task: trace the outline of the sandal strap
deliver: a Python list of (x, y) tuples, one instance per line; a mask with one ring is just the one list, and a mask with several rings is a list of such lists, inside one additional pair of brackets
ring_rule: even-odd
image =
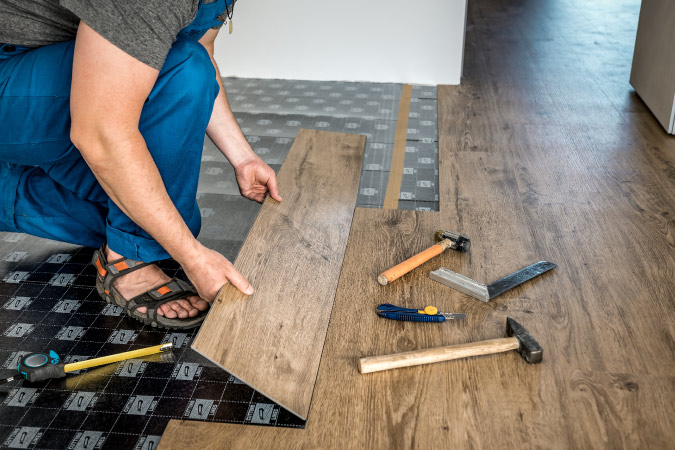
[(115, 280), (120, 277), (134, 271), (142, 268), (151, 264), (140, 261), (133, 260), (129, 258), (122, 258), (109, 262), (107, 260), (105, 256), (105, 243), (99, 250), (95, 251), (91, 262), (96, 266), (98, 273), (102, 279), (103, 287), (106, 292), (110, 292), (111, 287)]
[(135, 297), (127, 301), (126, 307), (129, 312), (133, 312), (140, 307), (147, 307), (147, 317), (157, 321), (157, 311), (160, 306), (174, 300), (181, 299), (185, 299), (190, 296), (198, 296), (197, 291), (188, 283), (178, 278), (174, 278), (169, 282), (157, 287)]

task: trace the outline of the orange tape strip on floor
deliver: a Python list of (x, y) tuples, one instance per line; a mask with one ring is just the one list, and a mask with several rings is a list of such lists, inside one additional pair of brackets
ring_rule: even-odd
[(405, 84), (402, 90), (399, 108), (392, 158), (387, 186), (383, 204), (383, 209), (398, 209), (398, 202), (400, 193), (405, 153), (408, 123), (412, 85)]

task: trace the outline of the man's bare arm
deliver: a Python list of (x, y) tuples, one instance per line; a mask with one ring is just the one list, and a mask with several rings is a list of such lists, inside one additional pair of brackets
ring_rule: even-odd
[(79, 150), (106, 192), (125, 214), (146, 231), (175, 259), (181, 264), (202, 297), (207, 300), (214, 299), (218, 291), (228, 280), (241, 290), (251, 294), (252, 289), (244, 277), (221, 255), (202, 246), (194, 237), (173, 204), (138, 127), (142, 108), (157, 79), (158, 71), (130, 56), (103, 38), (82, 21), (77, 34), (74, 56), (71, 95), (71, 139)]
[(262, 202), (268, 190), (272, 198), (278, 201), (282, 200), (278, 190), (274, 171), (255, 154), (244, 136), (230, 108), (218, 66), (214, 58), (214, 45), (218, 30), (209, 30), (199, 41), (206, 49), (209, 54), (215, 70), (220, 89), (214, 105), (212, 116), (207, 128), (207, 134), (221, 151), (228, 159), (234, 168), (242, 195), (250, 199)]

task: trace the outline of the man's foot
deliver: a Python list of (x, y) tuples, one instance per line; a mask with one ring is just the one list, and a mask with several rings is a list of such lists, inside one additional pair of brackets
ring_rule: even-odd
[[(124, 299), (131, 299), (145, 292), (169, 282), (172, 279), (164, 273), (160, 268), (155, 265), (150, 265), (124, 275), (115, 281), (114, 286)], [(181, 299), (168, 302), (158, 307), (157, 311), (159, 315), (164, 316), (170, 319), (183, 319), (197, 316), (199, 312), (208, 309), (209, 305), (206, 301), (196, 296), (190, 296), (185, 299)], [(111, 250), (106, 245), (106, 257), (108, 261), (114, 261), (125, 257)], [(147, 307), (140, 307), (136, 310), (140, 313), (147, 313)]]

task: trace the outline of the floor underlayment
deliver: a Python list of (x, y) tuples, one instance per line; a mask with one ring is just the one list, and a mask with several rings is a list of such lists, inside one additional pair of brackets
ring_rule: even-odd
[[(172, 341), (177, 349), (171, 359), (152, 358), (119, 363), (41, 384), (18, 383), (0, 386), (0, 448), (129, 448), (154, 449), (168, 421), (173, 418), (302, 428), (305, 423), (190, 350), (189, 345), (196, 333), (154, 330), (126, 317), (119, 308), (106, 305), (94, 290), (95, 270), (89, 263), (93, 250), (15, 233), (0, 233), (0, 378), (14, 375), (18, 359), (26, 353), (54, 349), (67, 363)], [(283, 162), (300, 128), (363, 134), (367, 138), (357, 206), (381, 208), (386, 188), (402, 85), (390, 84), (242, 79), (224, 79), (233, 111), (253, 149), (277, 171)], [(207, 137), (205, 143), (198, 195), (203, 221), (199, 240), (234, 260), (261, 206), (240, 196), (231, 166)], [(399, 209), (438, 210), (438, 149), (435, 87), (413, 86)], [(161, 265), (170, 276), (184, 276), (175, 263), (166, 262)]]

